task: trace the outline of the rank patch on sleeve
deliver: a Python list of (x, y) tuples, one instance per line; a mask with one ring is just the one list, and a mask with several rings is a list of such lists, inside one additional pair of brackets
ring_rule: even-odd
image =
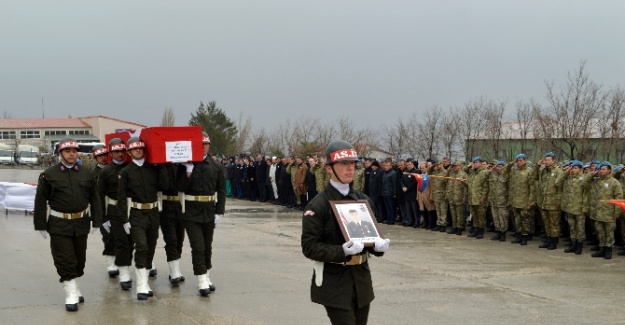
[(311, 210), (308, 210), (304, 212), (304, 216), (314, 216), (315, 214), (315, 212)]

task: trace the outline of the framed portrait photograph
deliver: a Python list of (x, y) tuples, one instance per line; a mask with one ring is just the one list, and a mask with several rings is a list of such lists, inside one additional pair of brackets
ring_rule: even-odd
[(366, 247), (373, 247), (375, 238), (382, 237), (378, 227), (376, 219), (367, 200), (351, 200), (347, 201), (330, 201), (333, 211), (346, 241), (360, 242)]

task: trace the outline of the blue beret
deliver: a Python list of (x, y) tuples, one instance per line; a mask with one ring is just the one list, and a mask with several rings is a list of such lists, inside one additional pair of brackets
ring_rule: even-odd
[(618, 165), (614, 168), (614, 172), (617, 172), (622, 168), (624, 167), (622, 165)]
[(519, 159), (526, 159), (526, 155), (522, 153), (518, 154), (515, 158), (515, 161)]
[(572, 161), (567, 161), (569, 162), (565, 162), (562, 166), (564, 168), (572, 164)]
[(601, 164), (600, 160), (594, 159), (596, 160), (593, 160), (589, 163), (592, 164)]
[(499, 160), (498, 162), (497, 160), (497, 166), (504, 166), (505, 164), (503, 160)]
[(591, 163), (589, 162), (585, 164), (584, 163), (583, 168), (589, 168), (591, 165)]
[(582, 168), (584, 167), (581, 161), (577, 160), (573, 160), (571, 163), (572, 167), (577, 167)]
[(552, 152), (548, 152), (544, 155), (545, 159), (547, 157), (555, 157), (554, 153)]
[(478, 161), (482, 161), (482, 158), (479, 156), (475, 156), (472, 160), (473, 164), (474, 163)]

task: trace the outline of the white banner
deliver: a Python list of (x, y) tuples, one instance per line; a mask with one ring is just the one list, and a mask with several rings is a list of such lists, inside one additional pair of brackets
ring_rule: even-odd
[(34, 201), (37, 187), (34, 185), (19, 183), (0, 182), (0, 205), (3, 205), (7, 209), (12, 209), (32, 211), (34, 210)]

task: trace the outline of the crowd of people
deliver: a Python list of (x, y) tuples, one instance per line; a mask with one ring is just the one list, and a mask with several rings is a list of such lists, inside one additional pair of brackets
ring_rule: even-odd
[[(592, 256), (610, 259), (615, 242), (625, 243), (625, 216), (619, 207), (606, 201), (622, 199), (625, 180), (623, 166), (595, 160), (585, 163), (575, 160), (559, 164), (551, 151), (533, 166), (522, 152), (513, 161), (491, 160), (475, 157), (468, 164), (460, 159), (452, 163), (446, 158), (439, 160), (432, 158), (419, 163), (411, 158), (394, 161), (390, 158), (380, 161), (368, 158), (359, 158), (356, 164), (352, 186), (355, 190), (363, 192), (371, 199), (378, 224), (396, 225), (460, 235), (469, 228), (468, 237), (482, 239), (486, 232), (494, 232), (491, 240), (504, 242), (510, 232), (513, 244), (526, 245), (537, 238), (541, 238), (539, 248), (556, 249), (561, 240), (568, 242), (563, 252), (582, 254), (584, 240), (591, 245)], [(247, 157), (232, 157), (222, 160), (227, 195), (239, 199), (267, 202), (300, 210), (328, 184), (327, 174), (324, 170), (324, 158), (316, 156), (273, 157), (258, 155)], [(418, 175), (429, 175), (429, 184), (423, 191), (419, 191)], [(617, 254), (625, 255), (625, 250)]]

